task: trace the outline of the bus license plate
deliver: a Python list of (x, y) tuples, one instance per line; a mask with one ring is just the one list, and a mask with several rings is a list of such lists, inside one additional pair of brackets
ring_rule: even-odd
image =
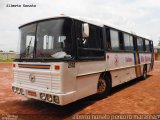
[(36, 92), (30, 91), (28, 91), (28, 95), (35, 97), (36, 97)]

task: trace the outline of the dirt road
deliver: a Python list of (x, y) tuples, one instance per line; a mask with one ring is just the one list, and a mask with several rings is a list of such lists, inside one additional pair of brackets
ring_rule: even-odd
[[(24, 119), (26, 120), (31, 118), (35, 120), (40, 118), (43, 119), (51, 119), (55, 120), (68, 119), (72, 119), (75, 115), (82, 114), (160, 114), (160, 62), (155, 62), (155, 67), (154, 71), (150, 72), (148, 75), (147, 79), (143, 81), (137, 79), (125, 84), (121, 85), (117, 87), (112, 90), (112, 94), (108, 97), (104, 99), (100, 100), (97, 100), (92, 97), (86, 98), (73, 103), (63, 107), (61, 107), (51, 104), (31, 99), (28, 99), (22, 96), (17, 95), (12, 92), (11, 88), (12, 76), (11, 71), (12, 64), (10, 63), (0, 63), (0, 114), (3, 114), (0, 118), (11, 117), (17, 117), (22, 120)], [(13, 116), (10, 115), (15, 115)]]

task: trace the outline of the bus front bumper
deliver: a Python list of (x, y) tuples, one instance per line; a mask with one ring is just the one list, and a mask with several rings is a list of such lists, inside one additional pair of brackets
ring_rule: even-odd
[(28, 98), (31, 98), (47, 102), (52, 103), (58, 105), (62, 105), (60, 106), (66, 105), (70, 103), (75, 101), (74, 97), (76, 92), (77, 91), (73, 91), (66, 93), (62, 94), (58, 94), (54, 93), (41, 91), (37, 90), (29, 89), (25, 89), (21, 87), (16, 85), (12, 85), (12, 91), (17, 94), (22, 95)]

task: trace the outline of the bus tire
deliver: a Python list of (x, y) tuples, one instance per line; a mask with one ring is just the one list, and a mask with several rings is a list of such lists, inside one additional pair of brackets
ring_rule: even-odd
[(106, 74), (104, 79), (104, 77), (100, 77), (98, 81), (97, 88), (97, 97), (99, 98), (103, 98), (107, 97), (110, 93), (111, 89), (111, 83), (110, 79)]
[(144, 81), (147, 77), (147, 66), (145, 65), (143, 69), (143, 73), (142, 78)]

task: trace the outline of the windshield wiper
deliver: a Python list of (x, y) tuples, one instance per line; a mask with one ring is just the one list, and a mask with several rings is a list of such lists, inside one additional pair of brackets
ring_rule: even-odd
[(32, 36), (28, 46), (26, 48), (27, 51), (26, 54), (28, 57), (31, 45), (32, 38)]

